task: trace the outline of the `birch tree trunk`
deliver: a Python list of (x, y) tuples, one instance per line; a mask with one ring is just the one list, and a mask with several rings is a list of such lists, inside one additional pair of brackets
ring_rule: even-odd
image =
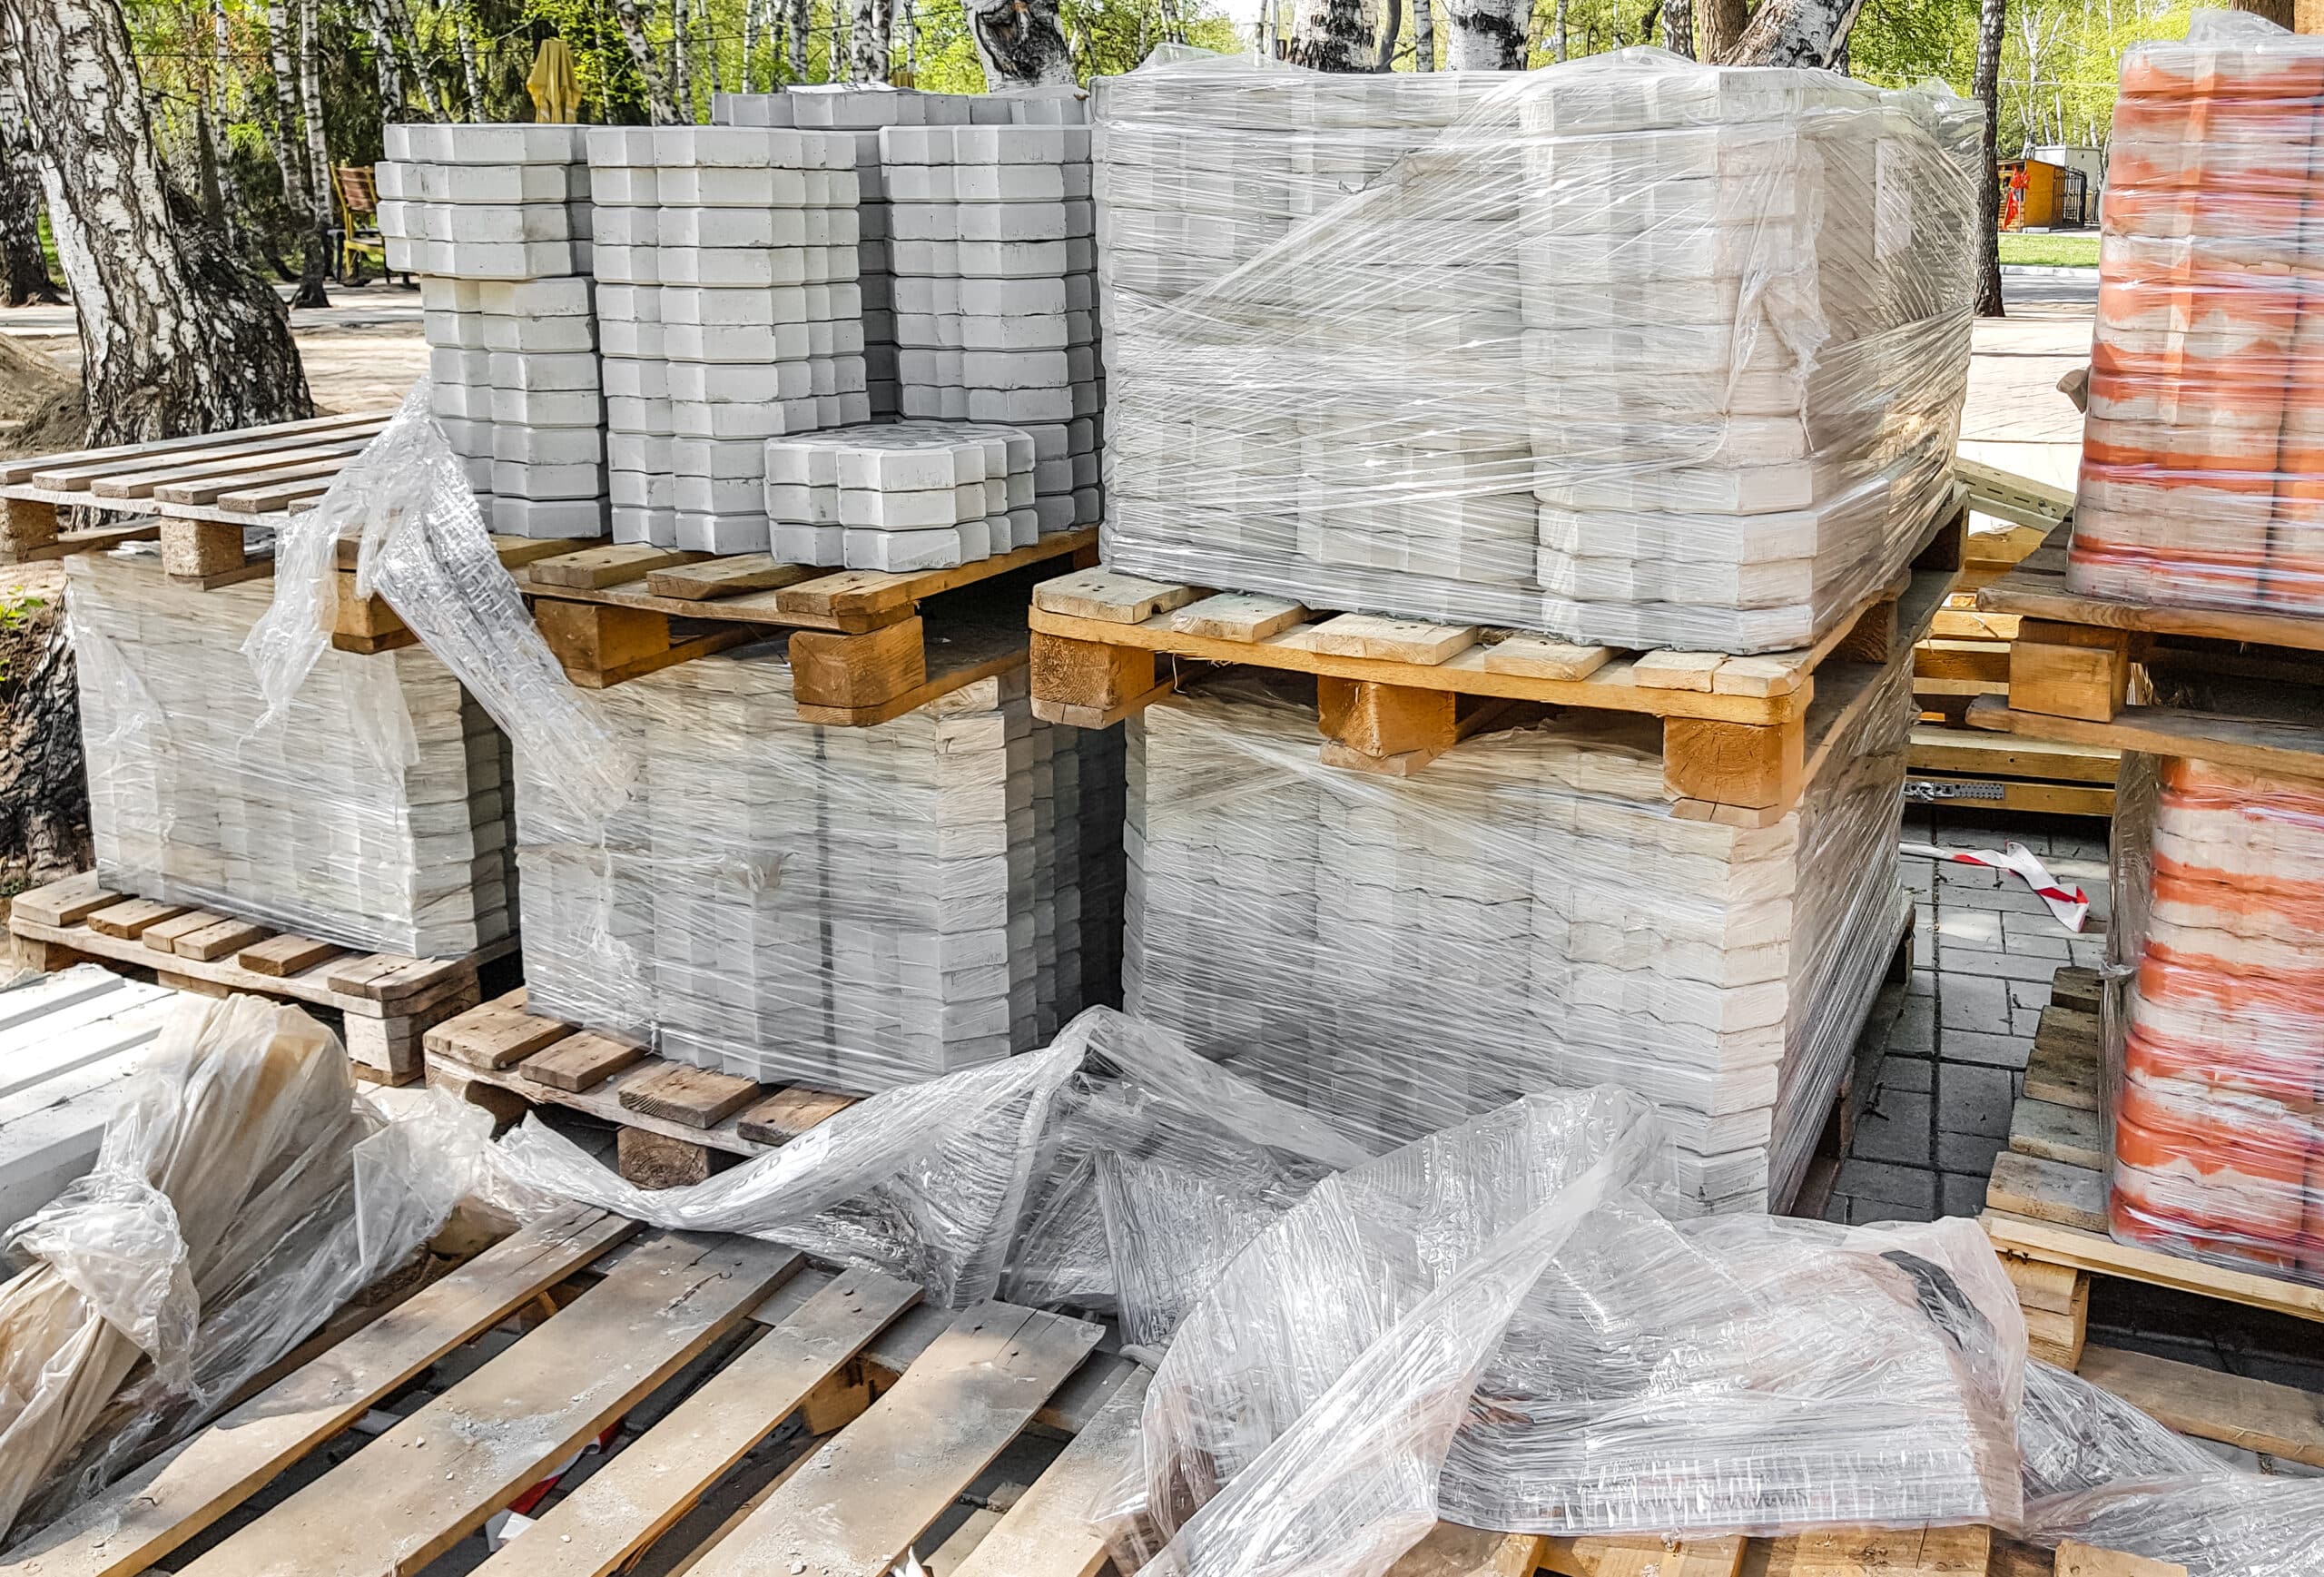
[(1662, 0), (1661, 16), (1665, 47), (1674, 53), (1693, 59), (1696, 52), (1692, 0)]
[(0, 38), (0, 50), (9, 55), (5, 70), (0, 70), (0, 305), (61, 304), (38, 240), (39, 182), (34, 165), (30, 132), (16, 85), (19, 74), (12, 35)]
[(846, 41), (843, 22), (845, 0), (828, 0), (829, 29), (827, 39), (825, 83), (842, 82), (846, 57)]
[(266, 12), (274, 124), (272, 130), (273, 152), (281, 175), (285, 204), (295, 212), (307, 212), (311, 206), (307, 195), (303, 155), (296, 141), (297, 100), (292, 56), (291, 24), (288, 0), (268, 0)]
[(1433, 72), (1436, 69), (1433, 0), (1413, 0), (1414, 69), (1421, 72)]
[(693, 64), (689, 44), (689, 12), (686, 0), (669, 0), (672, 31), (670, 51), (670, 75), (677, 123), (694, 123), (694, 106)]
[(675, 124), (679, 119), (666, 75), (663, 73), (647, 39), (644, 20), (638, 10), (637, 0), (613, 0), (615, 20), (625, 46), (645, 88), (648, 110), (653, 124)]
[(1569, 59), (1568, 30), (1568, 0), (1556, 0), (1554, 15), (1553, 44), (1553, 59), (1561, 64)]
[(1446, 10), (1450, 34), (1447, 62), (1451, 70), (1524, 70), (1533, 0), (1447, 0)]
[(1791, 67), (1827, 67), (1837, 58), (1861, 8), (1862, 0), (1763, 0), (1749, 24), (1720, 60), (1722, 64)]
[(810, 0), (787, 0), (788, 42), (788, 63), (791, 83), (803, 84), (806, 80), (806, 56), (810, 22)]
[(857, 84), (882, 83), (888, 80), (891, 14), (889, 0), (856, 0), (850, 29), (851, 45), (849, 80)]
[(914, 0), (894, 0), (899, 8), (903, 37), (904, 63), (904, 85), (917, 87), (917, 64), (918, 23)]
[(1747, 0), (1701, 0), (1698, 8), (1699, 59), (1708, 62), (1722, 61), (1748, 26), (1749, 7)]
[(1373, 68), (1375, 72), (1385, 73), (1392, 70), (1396, 47), (1403, 25), (1402, 0), (1384, 0), (1385, 14), (1380, 29), (1376, 58)]
[(451, 118), (443, 96), (438, 93), (427, 57), (402, 0), (377, 0), (386, 25), (386, 34), (392, 41), (406, 77), (416, 83), (421, 101), (430, 119), (438, 123)]
[(272, 291), (243, 267), (218, 231), (166, 188), (118, 0), (0, 0), (29, 82), (71, 84), (34, 123), (52, 227), (74, 299), (83, 350), (90, 446), (113, 445), (311, 417), (314, 410), (287, 320)]
[(742, 15), (741, 61), (737, 91), (747, 94), (756, 90), (753, 72), (753, 56), (758, 35), (760, 0), (743, 0)]
[(309, 192), (312, 229), (300, 286), (292, 304), (296, 307), (328, 307), (329, 300), (322, 282), (331, 271), (331, 234), (337, 224), (335, 181), (326, 143), (320, 85), (320, 0), (300, 0), (299, 91), (310, 181)]
[[(1378, 15), (1371, 0), (1298, 0), (1286, 60), (1315, 70), (1342, 73), (1369, 72), (1374, 69), (1374, 35), (1378, 30)], [(1448, 5), (1448, 15), (1454, 26), (1452, 66), (1460, 68), (1459, 9)], [(1500, 4), (1506, 0), (1487, 0), (1487, 4)]]
[(390, 123), (403, 119), (408, 97), (394, 23), (386, 0), (371, 0), (375, 65), (379, 80), (382, 123)]
[(487, 119), (475, 35), (476, 26), (472, 0), (460, 0), (454, 14), (457, 46), (460, 62), (468, 120), (480, 123)]
[(1998, 254), (2000, 201), (1997, 168), (1998, 92), (2001, 56), (2005, 20), (2005, 0), (1982, 0), (1972, 95), (1983, 105), (1983, 177), (1979, 192), (1980, 285), (1977, 310), (1981, 316), (2004, 316)]

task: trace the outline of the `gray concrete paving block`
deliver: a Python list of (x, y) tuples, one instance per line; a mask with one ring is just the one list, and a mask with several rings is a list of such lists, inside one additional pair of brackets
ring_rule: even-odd
[(2005, 946), (2003, 916), (1999, 912), (1960, 906), (1941, 907), (1935, 927), (1942, 947), (1998, 951)]
[(1927, 1206), (1857, 1198), (1852, 1205), (1852, 1225), (1866, 1225), (1895, 1221), (1925, 1223), (1935, 1219), (1936, 1213), (1934, 1202)]
[(1886, 1205), (1934, 1212), (1936, 1178), (1935, 1172), (1893, 1164), (1851, 1158), (1843, 1163), (1837, 1188), (1860, 1200), (1876, 1200)]
[(1941, 1061), (1937, 1069), (1936, 1089), (1939, 1131), (2006, 1138), (2014, 1095), (2014, 1078), (2010, 1069)]
[(1857, 1124), (1851, 1155), (1867, 1160), (1925, 1168), (1932, 1158), (1931, 1096), (1903, 1091), (1885, 1084), (1875, 1104), (1865, 1110)]
[(1940, 1175), (1940, 1201), (1943, 1215), (1974, 1217), (1982, 1212), (1988, 1178), (1985, 1170), (1974, 1172), (1946, 1172)]
[(1940, 944), (1937, 961), (1941, 972), (1994, 977), (1999, 980), (2043, 981), (2051, 980), (2066, 959), (2029, 956), (2014, 952), (1987, 951)]
[(1938, 1036), (1937, 1053), (1944, 1060), (2019, 1070), (2026, 1066), (2032, 1046), (2031, 1033), (2021, 1036), (1946, 1028)]
[(1879, 1085), (1882, 1091), (1900, 1091), (1926, 1095), (1934, 1089), (1934, 1064), (1932, 1060), (1891, 1055), (1884, 1061), (1879, 1076)]
[(2005, 981), (1996, 977), (1947, 971), (1941, 974), (1938, 982), (1939, 1023), (1942, 1027), (1997, 1033), (2008, 1023), (2008, 1001)]
[(1904, 1008), (1889, 1031), (1886, 1045), (1888, 1054), (1898, 1059), (1925, 1058), (1935, 1054), (1936, 1040), (1935, 1004), (1932, 997), (1908, 995)]
[(1938, 1135), (1936, 1140), (1937, 1163), (1949, 1173), (1973, 1174), (1982, 1179), (1991, 1173), (1994, 1158), (2007, 1145), (2007, 1138), (1976, 1134), (1945, 1132)]

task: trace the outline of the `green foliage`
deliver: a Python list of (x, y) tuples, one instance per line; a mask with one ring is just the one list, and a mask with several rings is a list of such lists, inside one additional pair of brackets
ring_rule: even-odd
[[(36, 612), (46, 606), (45, 598), (19, 587), (0, 587), (0, 635), (13, 634), (24, 628)], [(5, 684), (13, 677), (5, 656), (0, 658), (0, 684)]]

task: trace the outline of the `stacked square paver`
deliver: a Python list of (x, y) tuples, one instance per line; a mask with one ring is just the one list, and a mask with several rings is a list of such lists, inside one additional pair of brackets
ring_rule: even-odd
[(981, 681), (879, 727), (824, 729), (798, 722), (782, 648), (771, 646), (684, 664), (606, 692), (605, 711), (647, 767), (631, 803), (602, 832), (561, 824), (554, 799), (528, 783), (519, 790), (520, 862), (536, 891), (525, 944), (533, 1009), (640, 1039), (673, 1058), (764, 1079), (863, 1094), (1041, 1045), (1086, 1000), (1088, 981), (1106, 983), (1120, 880), (1104, 842), (1088, 841), (1089, 809), (1118, 803), (1119, 741), (1033, 720), (1022, 674)]
[(957, 567), (1034, 545), (1039, 536), (1034, 507), (1035, 441), (1022, 430), (993, 424), (908, 422), (837, 429), (767, 442), (767, 512), (773, 524), (773, 556), (779, 562), (891, 571)]
[[(153, 561), (82, 553), (66, 559), (98, 873), (109, 887), (157, 900), (206, 907), (356, 948), (434, 957), (463, 955), (511, 931), (516, 910), (507, 739), (444, 665), (419, 646), (365, 656), (327, 650), (280, 722), (260, 727), (267, 708), (241, 646), (272, 598), (264, 581), (205, 592), (171, 586)], [(379, 738), (364, 719), (408, 718), (408, 739)]]
[(1835, 742), (1800, 805), (1767, 828), (1743, 829), (1677, 816), (1667, 799), (1652, 722), (1599, 715), (1480, 736), (1404, 780), (1349, 774), (1315, 764), (1313, 704), (1256, 683), (1221, 685), (1149, 707), (1132, 726), (1129, 777), (1131, 894), (1125, 961), (1128, 1006), (1364, 1142), (1384, 1148), (1464, 1119), (1528, 1090), (1608, 1080), (1639, 1090), (1661, 1107), (1681, 1189), (1702, 1210), (1760, 1209), (1787, 1198), (1801, 1175), (1904, 915), (1895, 849), (1909, 723), (1909, 666), (1899, 664)]
[(1296, 597), (1313, 606), (1533, 628), (1587, 642), (1750, 652), (1806, 645), (1888, 580), (1949, 499), (1951, 452), (1966, 379), (1976, 123), (1963, 107), (1815, 74), (1628, 58), (1583, 61), (1509, 84), (1460, 74), (1328, 78), (1160, 67), (1100, 82), (1096, 101), (1108, 388), (1107, 562), (1127, 573)]
[(869, 419), (858, 271), (857, 183), (852, 139), (831, 133), (745, 126), (597, 128), (589, 133), (602, 320), (606, 339), (607, 424), (616, 539), (722, 553), (764, 551), (771, 542), (763, 494), (766, 439)]
[(409, 124), (387, 127), (387, 159), (376, 168), (389, 267), (419, 275), (436, 415), (465, 463), (491, 528), (502, 534), (544, 537), (596, 537), (606, 531), (607, 491), (591, 266), (591, 189), (581, 130), (574, 126)]

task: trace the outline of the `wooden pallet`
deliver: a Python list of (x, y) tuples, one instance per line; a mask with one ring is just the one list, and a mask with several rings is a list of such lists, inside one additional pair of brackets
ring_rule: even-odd
[[(1145, 1372), (1111, 1352), (1101, 1326), (992, 1302), (955, 1313), (924, 1306), (919, 1286), (872, 1272), (810, 1266), (795, 1249), (741, 1237), (637, 1232), (629, 1222), (576, 1206), (532, 1225), (431, 1283), (241, 1404), (186, 1446), (41, 1532), (0, 1565), (8, 1577), (129, 1577), (167, 1556), (185, 1577), (411, 1573), (473, 1538), (487, 1519), (543, 1483), (556, 1483), (483, 1572), (603, 1577), (652, 1547), (663, 1570), (688, 1562), (696, 1576), (802, 1571), (879, 1577), (914, 1546), (958, 1577), (1088, 1577), (1104, 1553), (1079, 1514), (1114, 1471), (1144, 1399)], [(349, 1429), (396, 1394), (399, 1419), (368, 1439)], [(513, 1324), (524, 1334), (493, 1347), (462, 1348)], [(566, 1460), (600, 1440), (608, 1445), (561, 1474)]]
[(853, 1103), (853, 1098), (800, 1086), (776, 1087), (667, 1060), (629, 1042), (527, 1011), (527, 991), (520, 989), (440, 1022), (422, 1038), (427, 1080), (490, 1110), (503, 1127), (536, 1106), (559, 1106), (616, 1125), (620, 1174), (642, 1187), (663, 1188), (699, 1181), (733, 1160), (763, 1154)]
[(375, 1082), (403, 1085), (420, 1078), (422, 1037), (428, 1028), (479, 1002), (478, 968), (516, 950), (512, 936), (458, 959), (417, 959), (399, 954), (369, 952), (273, 929), (220, 911), (123, 895), (102, 888), (94, 873), (86, 872), (18, 895), (7, 919), (20, 955), (34, 968), (54, 971), (87, 961), (148, 973), (162, 984), (212, 996), (244, 991), (333, 1010), (343, 1018), (341, 1035), (359, 1076)]
[(2053, 1553), (2022, 1543), (1984, 1526), (1833, 1529), (1778, 1538), (1730, 1538), (1677, 1541), (1628, 1537), (1551, 1537), (1492, 1533), (1442, 1524), (1391, 1570), (1390, 1577), (1531, 1577), (1539, 1569), (1564, 1577), (2185, 1577), (2184, 1568), (2069, 1542)]
[(2120, 752), (2103, 747), (1922, 722), (1912, 732), (1906, 797), (1914, 802), (1949, 803), (1981, 809), (2104, 817), (2112, 816)]
[(2180, 1431), (2324, 1466), (2324, 1395), (2085, 1343), (2092, 1278), (2114, 1277), (2324, 1322), (2324, 1289), (2116, 1242), (2108, 1235), (2106, 1164), (2102, 1124), (2100, 981), (2093, 971), (2069, 967), (2059, 971), (2037, 1030), (2023, 1096), (2014, 1108), (2009, 1148), (1995, 1158), (1983, 1220), (2018, 1291), (2034, 1355), (2079, 1372)]
[(1560, 706), (1645, 715), (1662, 719), (1665, 783), (1684, 815), (1762, 826), (1796, 803), (1823, 750), (1879, 675), (1925, 631), (1956, 570), (1964, 516), (1958, 509), (1934, 529), (1911, 574), (1875, 596), (1809, 650), (1748, 658), (1670, 651), (1625, 655), (1531, 636), (1344, 614), (1315, 619), (1298, 604), (1238, 593), (1214, 594), (1096, 569), (1038, 586), (1031, 616), (1033, 708), (1043, 719), (1086, 727), (1107, 727), (1172, 692), (1179, 675), (1158, 671), (1157, 657), (1265, 667), (1315, 675), (1325, 764), (1400, 776), (1418, 771), (1469, 734)]
[(2324, 693), (2317, 654), (2324, 651), (2324, 619), (2157, 606), (2074, 594), (2064, 586), (2070, 527), (2061, 527), (2016, 568), (1977, 593), (1978, 612), (2019, 619), (2010, 647), (2006, 695), (1974, 699), (1965, 715), (1972, 726), (2122, 750), (2203, 758), (2297, 776), (2324, 776)]
[(765, 554), (717, 557), (638, 545), (602, 545), (532, 562), (517, 578), (545, 638), (576, 685), (602, 689), (684, 661), (787, 631), (801, 717), (825, 725), (865, 725), (883, 722), (1026, 660), (1021, 592), (1011, 601), (1002, 578), (1064, 559), (1081, 564), (1094, 556), (1097, 531), (1087, 528), (1049, 536), (1034, 546), (955, 568), (907, 573), (832, 570), (776, 563)]

